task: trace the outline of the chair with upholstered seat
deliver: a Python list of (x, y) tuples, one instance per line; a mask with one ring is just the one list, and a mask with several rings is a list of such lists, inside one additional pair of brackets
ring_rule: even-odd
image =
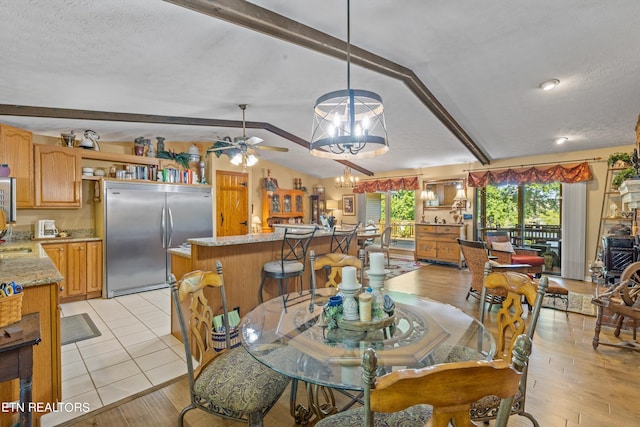
[(390, 265), (390, 247), (392, 227), (388, 226), (383, 231), (380, 236), (380, 245), (373, 244), (369, 245), (364, 248), (365, 252), (365, 262), (368, 263), (369, 258), (369, 254), (375, 252), (380, 252), (384, 253), (386, 258), (387, 266), (388, 268)]
[[(546, 276), (538, 280), (533, 279), (529, 275), (515, 272), (493, 272), (488, 262), (485, 269), (483, 293), (498, 290), (506, 296), (492, 323), (497, 325), (497, 334), (498, 340), (495, 358), (501, 358), (507, 360), (516, 345), (516, 338), (522, 334), (526, 334), (532, 341), (534, 335), (544, 296), (548, 286), (548, 280)], [(472, 404), (471, 411), (473, 420), (486, 421), (496, 418), (499, 404), (499, 400), (494, 396), (487, 396)], [(527, 381), (527, 368), (525, 368), (520, 382), (519, 389), (514, 398), (510, 414), (517, 414), (528, 418), (535, 427), (539, 427), (538, 422), (525, 408)], [(485, 323), (489, 317), (488, 311), (484, 309), (485, 304), (481, 304), (480, 315), (480, 321)], [(534, 310), (525, 310), (523, 306), (525, 302)]]
[[(483, 285), (486, 263), (490, 261), (489, 254), (485, 243), (481, 241), (473, 241), (461, 239), (457, 239), (459, 246), (472, 277), (469, 290), (467, 294), (466, 299), (472, 296), (479, 299), (483, 289)], [(498, 271), (505, 270), (526, 273), (530, 266), (527, 264), (502, 264), (498, 262), (491, 262), (492, 268)], [(490, 303), (490, 309), (493, 304), (499, 304), (507, 294), (500, 290), (493, 290), (486, 293), (485, 300)]]
[(492, 255), (496, 257), (496, 261), (502, 264), (528, 264), (531, 266), (528, 272), (539, 277), (542, 272), (544, 262), (544, 258), (538, 255), (538, 251), (534, 249), (530, 248), (514, 247), (511, 243), (511, 239), (508, 231), (504, 230), (499, 230), (495, 231), (489, 231), (485, 232), (485, 240)]
[(285, 228), (279, 259), (264, 264), (262, 278), (259, 289), (259, 302), (263, 303), (263, 288), (267, 278), (272, 278), (278, 280), (278, 295), (286, 295), (289, 291), (286, 281), (290, 278), (298, 278), (300, 282), (299, 286), (302, 290), (302, 276), (304, 272), (308, 247), (317, 229), (318, 228)]
[(496, 427), (505, 427), (508, 421), (511, 404), (531, 352), (531, 340), (523, 334), (518, 340), (513, 352), (512, 363), (508, 360), (488, 361), (473, 361), (442, 364), (419, 369), (401, 369), (376, 378), (378, 363), (376, 352), (371, 347), (364, 351), (362, 363), (362, 374), (364, 386), (364, 407), (353, 409), (327, 417), (317, 423), (316, 427), (422, 426), (427, 424), (432, 427), (447, 427), (451, 423), (456, 426), (465, 427), (474, 425), (470, 418), (470, 405), (485, 395), (494, 395), (503, 399), (496, 423)]
[(344, 225), (339, 230), (338, 226), (333, 228), (332, 237), (330, 247), (330, 253), (339, 253), (348, 254), (350, 245), (353, 238), (356, 234), (358, 230), (360, 223), (356, 223), (358, 224), (346, 226)]
[[(270, 369), (253, 358), (242, 346), (231, 348), (228, 311), (221, 262), (216, 262), (217, 272), (206, 271), (196, 271), (185, 274), (178, 283), (172, 276), (171, 291), (174, 305), (179, 321), (184, 344), (189, 382), (190, 404), (179, 413), (178, 424), (182, 427), (185, 413), (192, 409), (198, 408), (226, 419), (230, 419), (247, 422), (249, 426), (263, 426), (263, 418), (281, 396), (289, 382), (289, 378)], [(215, 294), (215, 290), (220, 291), (216, 301), (221, 300), (226, 345), (226, 349), (216, 352), (213, 341), (213, 317), (215, 312), (210, 305), (208, 298), (210, 292)], [(189, 316), (185, 318), (186, 310), (182, 307), (189, 307)], [(194, 358), (199, 364), (194, 368)]]

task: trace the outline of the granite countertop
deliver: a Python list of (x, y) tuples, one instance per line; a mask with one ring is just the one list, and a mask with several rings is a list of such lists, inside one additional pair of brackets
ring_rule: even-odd
[(29, 241), (14, 241), (5, 243), (0, 245), (0, 282), (4, 283), (13, 281), (25, 287), (61, 282), (64, 279), (44, 250), (39, 242)]
[[(191, 245), (206, 246), (226, 246), (247, 244), (282, 240), (284, 235), (284, 229), (269, 233), (260, 233), (232, 236), (218, 237), (196, 238), (188, 239), (186, 244), (176, 248), (170, 248), (168, 252), (175, 255), (187, 258), (191, 258)], [(313, 237), (331, 236), (333, 231), (319, 228)], [(309, 226), (304, 225), (296, 228), (308, 230)]]

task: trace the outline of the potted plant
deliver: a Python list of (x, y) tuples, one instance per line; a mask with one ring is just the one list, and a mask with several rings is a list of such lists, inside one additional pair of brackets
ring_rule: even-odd
[(609, 167), (624, 167), (630, 165), (632, 162), (632, 158), (630, 153), (617, 152), (610, 155), (608, 159), (607, 163)]
[(614, 177), (612, 181), (612, 185), (613, 189), (619, 189), (620, 185), (626, 180), (631, 179), (635, 176), (635, 169), (632, 167), (625, 169), (621, 171)]

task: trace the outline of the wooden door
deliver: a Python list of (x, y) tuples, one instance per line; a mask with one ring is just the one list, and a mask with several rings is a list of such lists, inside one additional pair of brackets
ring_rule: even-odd
[(65, 280), (59, 283), (60, 292), (58, 297), (63, 298), (67, 296), (67, 280), (66, 282), (67, 274), (67, 244), (61, 243), (54, 244), (43, 244), (42, 246), (46, 253)]
[(67, 260), (67, 276), (66, 295), (70, 297), (73, 296), (81, 296), (86, 295), (87, 260), (86, 247), (86, 242), (78, 242), (74, 243), (68, 243)]
[(90, 241), (86, 243), (86, 289), (88, 297), (99, 296), (101, 295), (103, 280), (103, 261), (102, 242), (98, 241)]
[(249, 229), (248, 222), (249, 217), (248, 208), (248, 174), (235, 172), (223, 171), (216, 171), (216, 234), (218, 237), (240, 235), (248, 234)]
[(34, 206), (33, 162), (32, 133), (24, 130), (5, 125), (0, 125), (0, 163), (8, 164), (11, 171), (10, 176), (16, 177), (17, 208), (26, 208)]
[(34, 148), (35, 164), (35, 193), (36, 207), (81, 207), (81, 158), (78, 149), (35, 144)]

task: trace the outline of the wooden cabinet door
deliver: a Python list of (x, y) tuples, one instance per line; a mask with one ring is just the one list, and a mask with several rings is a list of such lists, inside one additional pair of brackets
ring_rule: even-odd
[(34, 148), (35, 164), (35, 206), (40, 207), (81, 207), (81, 158), (78, 149), (35, 144)]
[(45, 251), (62, 276), (65, 280), (59, 283), (60, 292), (58, 297), (63, 298), (67, 296), (67, 283), (66, 279), (68, 275), (67, 272), (67, 244), (61, 243), (55, 244), (43, 244), (42, 246)]
[[(90, 241), (86, 243), (86, 288), (87, 294), (93, 293), (97, 293), (96, 297), (101, 294), (103, 285), (103, 261), (102, 242), (98, 241)], [(88, 295), (88, 297), (94, 296), (95, 295)]]
[(16, 177), (17, 197), (17, 208), (28, 208), (34, 206), (33, 157), (33, 152), (32, 133), (24, 130), (5, 125), (0, 125), (0, 163), (9, 165), (11, 172), (10, 176)]
[(66, 296), (78, 296), (86, 294), (87, 286), (87, 261), (86, 242), (80, 242), (78, 243), (67, 243), (67, 267)]

